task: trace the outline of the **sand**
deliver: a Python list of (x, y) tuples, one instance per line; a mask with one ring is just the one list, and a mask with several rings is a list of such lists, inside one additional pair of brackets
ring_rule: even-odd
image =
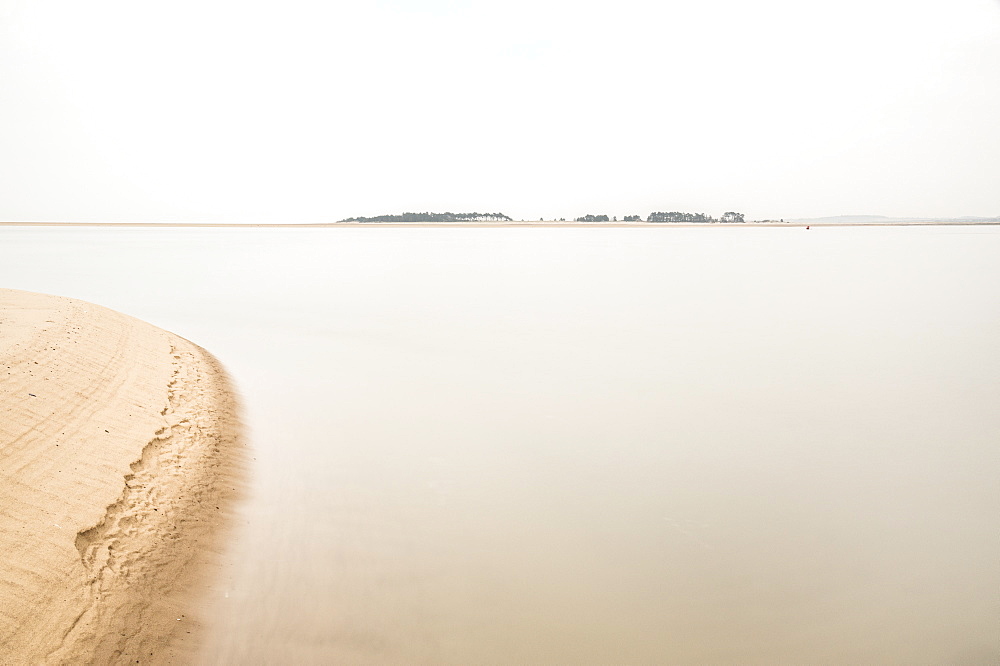
[(0, 289), (0, 553), (0, 663), (160, 663), (186, 660), (198, 642), (198, 592), (210, 572), (239, 492), (243, 450), (236, 402), (223, 368), (209, 353), (183, 338), (117, 312), (79, 300)]

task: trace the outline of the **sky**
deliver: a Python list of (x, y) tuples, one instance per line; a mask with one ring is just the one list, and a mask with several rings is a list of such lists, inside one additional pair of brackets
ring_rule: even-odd
[(594, 214), (646, 216), (650, 211), (743, 212), (749, 220), (867, 214), (907, 217), (1000, 216), (1000, 0), (845, 0), (831, 4), (795, 0), (616, 0), (504, 0), (254, 1), (0, 0), (0, 221), (318, 222), (407, 211), (501, 211), (517, 219), (549, 219)]

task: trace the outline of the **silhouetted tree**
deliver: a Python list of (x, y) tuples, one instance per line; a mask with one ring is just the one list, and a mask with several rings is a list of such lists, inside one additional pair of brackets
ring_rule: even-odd
[(669, 222), (692, 223), (705, 223), (716, 222), (717, 220), (702, 213), (686, 213), (675, 211), (669, 212), (652, 212), (647, 219), (648, 222)]

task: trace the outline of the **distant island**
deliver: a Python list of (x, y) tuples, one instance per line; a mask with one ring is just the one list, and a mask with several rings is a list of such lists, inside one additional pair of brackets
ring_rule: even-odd
[[(714, 218), (703, 213), (689, 213), (673, 211), (669, 212), (652, 212), (644, 221), (640, 215), (627, 215), (623, 217), (623, 222), (640, 222), (661, 223), (665, 222), (686, 223), (741, 223), (745, 222), (744, 214), (735, 212), (727, 212), (720, 218)], [(618, 222), (617, 217), (610, 218), (604, 214), (588, 214), (574, 219), (575, 222)]]
[(501, 213), (480, 213), (476, 212), (468, 213), (435, 213), (427, 212), (417, 213), (407, 212), (400, 214), (394, 214), (371, 217), (357, 217), (340, 220), (340, 222), (353, 222), (357, 223), (382, 222), (480, 222), (513, 221), (510, 217)]
[(589, 214), (577, 217), (569, 221), (565, 218), (514, 219), (503, 213), (435, 213), (431, 212), (392, 214), (369, 217), (354, 217), (332, 222), (242, 222), (79, 222), (57, 221), (0, 221), (0, 227), (191, 227), (274, 227), (289, 228), (298, 227), (311, 228), (358, 224), (414, 225), (495, 226), (655, 226), (698, 226), (716, 223), (726, 224), (735, 223), (747, 226), (906, 226), (929, 225), (1000, 225), (1000, 217), (948, 217), (902, 218), (871, 215), (847, 215), (819, 218), (745, 219), (744, 214), (730, 211), (717, 218), (701, 213), (671, 212), (651, 212), (645, 220), (639, 215), (625, 215), (621, 219), (603, 214)]
[[(337, 221), (343, 223), (446, 223), (469, 222), (513, 222), (512, 218), (502, 213), (460, 213), (407, 212), (400, 214), (389, 214), (370, 217), (353, 217)], [(625, 215), (622, 222), (644, 222), (713, 223), (719, 222), (728, 223), (744, 223), (744, 214), (735, 212), (725, 212), (721, 218), (714, 218), (703, 213), (688, 213), (674, 211), (670, 212), (651, 212), (645, 221), (638, 215)], [(605, 222), (619, 222), (617, 217), (611, 218), (604, 214), (590, 214), (574, 218), (574, 222), (600, 223)], [(565, 217), (556, 221), (565, 222)]]
[(657, 212), (651, 213), (647, 219), (648, 222), (669, 222), (692, 223), (712, 223), (716, 222), (731, 223), (745, 223), (744, 214), (736, 212), (725, 212), (721, 219), (713, 218), (702, 213), (686, 213), (674, 211), (672, 212)]
[(636, 214), (619, 217), (605, 214), (588, 214), (576, 217), (568, 222), (566, 218), (553, 218), (548, 221), (541, 217), (533, 221), (524, 219), (516, 220), (503, 213), (406, 212), (401, 214), (389, 214), (370, 217), (353, 217), (326, 224), (359, 223), (496, 223), (557, 225), (561, 223), (572, 224), (676, 224), (681, 225), (704, 224), (752, 224), (768, 226), (792, 224), (797, 226), (896, 225), (952, 224), (964, 225), (1000, 223), (1000, 217), (920, 218), (898, 218), (869, 215), (848, 215), (820, 218), (759, 219), (747, 220), (742, 212), (728, 211), (717, 218), (707, 214), (676, 211), (653, 211), (644, 218)]

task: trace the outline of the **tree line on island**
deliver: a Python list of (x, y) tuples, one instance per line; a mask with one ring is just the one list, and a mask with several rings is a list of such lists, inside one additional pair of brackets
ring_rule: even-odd
[[(509, 222), (513, 219), (501, 212), (491, 213), (453, 213), (449, 212), (441, 213), (424, 212), (420, 213), (407, 212), (400, 214), (383, 215), (372, 217), (356, 217), (340, 220), (340, 222), (371, 223), (403, 223), (426, 222), (438, 223), (461, 222)], [(721, 218), (714, 218), (703, 213), (670, 212), (651, 212), (645, 222), (656, 223), (745, 223), (744, 214), (730, 211), (723, 214)], [(575, 218), (574, 222), (618, 222), (618, 217), (610, 218), (606, 215), (590, 214)], [(644, 222), (639, 215), (625, 215), (622, 222)], [(565, 221), (564, 218), (557, 221)]]
[[(670, 212), (651, 212), (645, 222), (658, 223), (670, 222), (677, 223), (745, 223), (744, 214), (730, 211), (725, 213), (721, 218), (714, 218), (703, 213), (689, 213), (672, 211)], [(600, 222), (617, 221), (617, 216), (610, 221), (607, 215), (593, 215), (589, 214), (575, 219), (576, 222)], [(643, 222), (640, 215), (627, 215), (623, 217), (623, 222)]]

